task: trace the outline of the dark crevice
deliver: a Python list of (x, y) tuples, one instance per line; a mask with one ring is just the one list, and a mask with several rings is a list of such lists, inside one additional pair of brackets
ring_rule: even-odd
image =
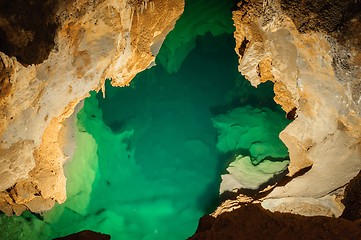
[[(75, 0), (60, 1), (62, 0), (14, 0), (10, 1), (6, 0), (0, 0), (0, 51), (11, 57), (16, 57), (19, 62), (25, 66), (32, 64), (39, 64), (48, 58), (51, 50), (55, 48), (55, 38), (57, 31), (61, 24), (60, 18), (64, 19), (68, 16), (72, 15), (67, 7), (72, 4)], [(88, 4), (93, 5), (97, 4), (97, 0)]]
[(297, 108), (295, 107), (289, 112), (288, 112), (286, 116), (288, 120), (295, 120), (297, 111)]
[(47, 58), (51, 50), (55, 46), (54, 39), (58, 24), (54, 18), (57, 2), (52, 0), (44, 1), (40, 0), (36, 1), (26, 0), (14, 0), (10, 1), (2, 0), (0, 2), (0, 50), (11, 57), (16, 56), (19, 62), (25, 65), (42, 63)]
[(347, 0), (342, 1), (334, 0), (323, 1), (301, 0), (281, 0), (281, 7), (293, 21), (300, 32), (315, 31), (323, 31), (336, 38), (341, 45), (345, 45), (351, 43), (356, 47), (360, 47), (359, 44), (360, 40), (359, 39), (360, 35), (359, 31), (355, 31), (353, 24), (353, 22), (361, 17), (361, 1)]
[(345, 190), (345, 194), (344, 198), (341, 202), (345, 205), (345, 209), (344, 211), (340, 217), (343, 218), (354, 221), (357, 220), (361, 219), (361, 170), (358, 175), (353, 179), (350, 182), (347, 186)]
[(239, 53), (241, 57), (242, 58), (246, 49), (248, 42), (249, 44), (249, 39), (248, 41), (245, 37), (244, 40), (243, 40), (239, 49)]
[(276, 185), (277, 187), (280, 186), (284, 186), (288, 183), (293, 179), (303, 175), (308, 172), (308, 171), (312, 169), (312, 166), (310, 166), (305, 168), (304, 168), (300, 170), (291, 177), (287, 176), (286, 176)]
[(258, 77), (261, 78), (261, 73), (259, 64), (258, 64), (256, 69)]

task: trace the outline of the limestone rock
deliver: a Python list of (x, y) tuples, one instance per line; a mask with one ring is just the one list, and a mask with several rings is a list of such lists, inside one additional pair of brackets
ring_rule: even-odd
[(65, 185), (66, 181), (63, 171), (63, 164), (67, 159), (62, 150), (63, 146), (69, 139), (60, 139), (66, 136), (58, 133), (63, 127), (63, 122), (72, 114), (75, 107), (92, 90), (101, 90), (106, 78), (111, 78), (113, 85), (122, 86), (127, 85), (136, 74), (148, 67), (155, 57), (151, 50), (153, 45), (157, 45), (173, 27), (183, 10), (184, 4), (183, 0), (162, 0), (158, 1), (98, 0), (94, 1), (73, 0), (69, 1), (20, 1), (1, 1), (0, 6), (0, 36), (2, 43), (0, 50), (0, 89), (1, 93), (0, 144), (1, 157), (0, 162), (0, 209), (10, 215), (14, 210), (17, 215), (24, 211), (24, 206), (35, 212), (40, 212), (50, 209), (56, 201), (62, 203), (66, 198)]
[[(239, 1), (233, 14), (236, 30), (234, 35), (236, 40), (236, 51), (239, 56), (239, 71), (255, 86), (267, 80), (274, 81), (275, 101), (280, 104), (289, 116), (294, 116), (295, 120), (280, 134), (280, 138), (287, 145), (290, 155), (289, 176), (293, 176), (302, 169), (312, 166), (308, 172), (293, 179), (284, 186), (277, 187), (264, 199), (307, 198), (320, 198), (335, 190), (344, 186), (361, 170), (361, 110), (360, 91), (361, 77), (359, 31), (353, 31), (360, 21), (361, 11), (361, 5), (354, 1), (331, 1), (323, 2), (317, 1), (257, 0)], [(304, 211), (310, 212), (308, 208)]]
[(287, 212), (307, 216), (319, 216), (338, 217), (343, 213), (344, 207), (339, 199), (337, 201), (335, 195), (331, 196), (327, 195), (321, 198), (307, 198), (303, 197), (295, 198), (290, 197), (286, 198), (268, 199), (264, 200), (261, 204), (264, 208), (269, 210), (273, 212)]

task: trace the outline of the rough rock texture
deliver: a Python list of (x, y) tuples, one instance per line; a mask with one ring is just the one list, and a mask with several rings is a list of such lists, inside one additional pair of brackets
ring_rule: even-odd
[(46, 0), (42, 1), (16, 0), (12, 1), (0, 0), (0, 45), (1, 51), (11, 57), (15, 56), (19, 62), (25, 65), (34, 64), (32, 63), (38, 64), (44, 61), (48, 56), (51, 50), (54, 48), (55, 44), (54, 38), (59, 24), (56, 19), (57, 15), (57, 10), (65, 5), (71, 4), (73, 1)]
[(360, 222), (353, 222), (343, 219), (328, 218), (323, 216), (313, 217), (307, 217), (293, 214), (283, 213), (272, 213), (255, 204), (251, 204), (223, 214), (215, 218), (211, 216), (205, 216), (201, 218), (196, 232), (190, 239), (218, 240), (229, 239), (250, 239), (254, 240), (258, 239), (262, 240), (269, 239), (283, 239), (287, 240), (298, 239), (361, 239), (361, 231)]
[[(113, 85), (126, 86), (136, 74), (150, 65), (162, 41), (182, 11), (184, 3), (180, 0), (102, 0), (88, 1), (80, 0), (12, 1), (0, 0), (0, 197), (0, 210), (10, 215), (14, 213), (19, 214), (27, 208), (37, 213), (51, 208), (56, 201), (60, 203), (65, 201), (65, 179), (62, 167), (68, 156), (63, 154), (62, 145), (66, 142), (59, 134), (65, 119), (69, 117), (80, 100), (86, 97), (89, 91), (102, 89), (106, 78), (113, 78)], [(290, 211), (295, 208), (299, 214), (339, 215), (342, 210), (340, 190), (361, 170), (361, 68), (360, 3), (354, 0), (340, 1), (242, 0), (235, 7), (233, 17), (236, 28), (235, 37), (237, 42), (236, 51), (239, 55), (239, 70), (254, 86), (269, 80), (274, 82), (275, 99), (287, 113), (287, 117), (296, 119), (280, 135), (289, 149), (290, 157), (289, 176), (294, 176), (301, 170), (309, 167), (309, 171), (291, 180), (283, 186), (278, 186), (262, 200), (267, 208), (279, 211)]]
[(54, 1), (13, 1), (0, 0), (0, 7), (0, 115), (0, 210), (10, 215), (14, 212), (18, 215), (27, 208), (36, 213), (50, 209), (56, 201), (60, 203), (65, 202), (65, 177), (63, 173), (63, 165), (68, 157), (62, 151), (62, 145), (68, 141), (63, 140), (59, 134), (65, 119), (69, 117), (80, 100), (86, 97), (91, 90), (99, 90), (107, 77), (113, 79), (113, 84), (119, 86), (127, 85), (138, 72), (143, 70), (156, 58), (151, 51), (152, 45), (159, 43), (172, 28), (183, 10), (184, 4), (182, 0), (137, 1), (125, 0), (104, 0), (86, 1), (82, 0)]
[[(345, 186), (361, 170), (361, 100), (360, 31), (355, 29), (360, 26), (361, 4), (357, 1), (325, 1), (251, 0), (243, 0), (236, 5), (233, 15), (236, 28), (236, 51), (239, 56), (239, 71), (255, 86), (269, 80), (274, 82), (275, 100), (286, 111), (288, 118), (296, 118), (279, 136), (289, 149), (290, 159), (289, 176), (293, 176), (302, 169), (309, 168), (307, 172), (293, 179), (283, 186), (278, 186), (265, 198), (268, 202), (262, 205), (270, 209), (288, 212), (295, 208), (299, 209), (298, 213), (324, 215), (327, 211), (321, 209), (328, 205), (329, 198), (322, 198), (328, 194), (334, 199), (333, 209), (342, 208), (337, 190)], [(292, 207), (287, 204), (280, 206), (285, 201), (292, 202)], [(292, 197), (292, 201), (285, 200)], [(339, 216), (342, 211), (337, 211)]]

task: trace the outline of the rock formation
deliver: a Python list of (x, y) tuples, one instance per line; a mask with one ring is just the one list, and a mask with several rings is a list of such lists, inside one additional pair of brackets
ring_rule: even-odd
[[(88, 95), (89, 91), (103, 89), (105, 78), (111, 78), (113, 86), (126, 86), (136, 74), (151, 65), (165, 36), (171, 29), (183, 10), (184, 2), (180, 0), (101, 0), (89, 1), (81, 0), (11, 1), (0, 0), (0, 106), (0, 210), (9, 215), (20, 214), (27, 209), (37, 213), (51, 209), (55, 202), (63, 203), (66, 198), (63, 165), (71, 153), (65, 154), (63, 150), (69, 141), (63, 123), (73, 112), (76, 105)], [(212, 215), (222, 217), (223, 213), (241, 207), (240, 203), (256, 201), (271, 211), (294, 212), (305, 215), (340, 216), (343, 210), (342, 200), (344, 188), (361, 170), (361, 33), (359, 29), (361, 18), (361, 3), (353, 0), (340, 1), (242, 0), (234, 7), (233, 18), (235, 25), (236, 52), (239, 56), (239, 71), (255, 86), (266, 81), (274, 82), (275, 101), (279, 103), (293, 122), (281, 133), (280, 138), (288, 148), (291, 161), (287, 180), (253, 198), (239, 196), (233, 201), (226, 202)], [(356, 181), (345, 190), (348, 197), (360, 185)], [(345, 216), (352, 220), (356, 219), (347, 206)], [(359, 206), (358, 200), (343, 200), (351, 206)], [(261, 211), (253, 206), (238, 211)], [(355, 224), (348, 222), (343, 222), (353, 231)], [(176, 71), (177, 62), (170, 69)], [(261, 213), (272, 217), (269, 212)], [(34, 15), (43, 17), (38, 19)]]
[(62, 147), (70, 140), (60, 134), (65, 119), (69, 117), (80, 100), (84, 99), (91, 90), (100, 90), (106, 78), (111, 78), (113, 86), (126, 86), (136, 74), (148, 67), (155, 57), (156, 52), (152, 52), (153, 48), (161, 43), (166, 35), (172, 28), (183, 10), (184, 2), (177, 0), (142, 1), (128, 0), (119, 1), (111, 0), (98, 0), (94, 1), (72, 0), (66, 1), (48, 0), (46, 1), (0, 1), (0, 62), (1, 90), (0, 102), (1, 106), (0, 139), (0, 210), (9, 215), (20, 214), (27, 209), (37, 213), (50, 209), (56, 202), (63, 203), (66, 198), (65, 185), (66, 181), (63, 171), (63, 165), (69, 156), (64, 155)]
[(295, 119), (280, 135), (281, 140), (287, 145), (290, 154), (289, 177), (293, 176), (303, 169), (309, 168), (303, 175), (293, 178), (284, 186), (278, 186), (263, 199), (262, 206), (274, 211), (295, 211), (301, 214), (339, 216), (344, 208), (340, 203), (340, 191), (361, 169), (361, 105), (360, 31), (354, 31), (356, 26), (360, 26), (361, 4), (356, 1), (326, 1), (244, 0), (237, 4), (233, 13), (236, 30), (234, 35), (237, 43), (236, 51), (239, 56), (239, 71), (255, 86), (266, 81), (274, 82), (275, 101), (286, 111), (287, 116)]
[[(331, 1), (241, 0), (235, 7), (233, 14), (236, 30), (234, 35), (237, 43), (236, 51), (239, 56), (239, 71), (255, 86), (266, 81), (274, 82), (275, 101), (282, 106), (288, 117), (295, 120), (279, 135), (288, 148), (291, 160), (287, 177), (275, 186), (271, 186), (260, 193), (238, 190), (232, 195), (224, 196), (232, 199), (227, 200), (210, 216), (204, 216), (200, 221), (197, 231), (190, 239), (300, 239), (333, 238), (344, 239), (360, 239), (360, 206), (361, 130), (361, 101), (360, 32), (356, 30), (356, 26), (360, 26), (361, 12), (361, 4), (356, 1)], [(342, 216), (338, 219), (320, 216), (338, 217)], [(262, 208), (270, 209), (272, 213)]]

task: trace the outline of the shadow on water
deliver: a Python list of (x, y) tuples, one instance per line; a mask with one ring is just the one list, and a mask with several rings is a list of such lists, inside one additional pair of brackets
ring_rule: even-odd
[(271, 109), (271, 110), (280, 112), (284, 115), (284, 112), (279, 105), (275, 103), (273, 99), (274, 95), (273, 88), (273, 83), (269, 81), (261, 84), (256, 88), (251, 85), (249, 81), (246, 80), (243, 76), (239, 74), (239, 76), (236, 82), (236, 85), (234, 89), (235, 95), (231, 102), (229, 102), (223, 105), (218, 105), (210, 109), (214, 115), (224, 114), (233, 109), (238, 107), (245, 106), (251, 106), (255, 108), (261, 108), (265, 107)]

